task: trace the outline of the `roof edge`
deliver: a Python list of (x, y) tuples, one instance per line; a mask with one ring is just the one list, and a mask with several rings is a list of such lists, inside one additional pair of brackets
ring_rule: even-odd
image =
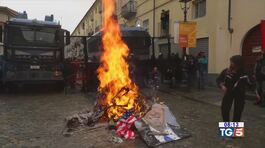
[(10, 15), (12, 16), (16, 16), (20, 13), (8, 7), (2, 6), (0, 6), (0, 11), (1, 9), (5, 11)]
[(93, 4), (91, 6), (87, 11), (80, 21), (71, 34), (73, 35), (73, 34), (77, 29), (78, 27), (87, 15), (98, 1), (99, 0), (95, 0)]

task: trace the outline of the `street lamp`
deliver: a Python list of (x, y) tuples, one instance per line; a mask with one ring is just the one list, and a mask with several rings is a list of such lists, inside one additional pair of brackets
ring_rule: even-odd
[(184, 6), (181, 6), (181, 8), (184, 12), (184, 22), (188, 21), (187, 20), (187, 13), (189, 9), (189, 7), (187, 5), (188, 1), (189, 2), (193, 0), (179, 0), (180, 4), (182, 4), (183, 2)]
[[(184, 15), (184, 22), (187, 22), (187, 15), (189, 8), (187, 5), (188, 1), (189, 2), (193, 0), (179, 0), (181, 7), (182, 11), (183, 9)], [(183, 50), (183, 57), (185, 60), (186, 56), (186, 47), (184, 47)]]
[[(182, 58), (183, 56), (182, 71), (182, 75), (181, 86), (185, 88), (189, 88), (189, 83), (188, 80), (189, 82), (188, 78), (189, 80), (188, 76), (189, 78), (188, 73), (188, 69), (187, 65), (188, 66), (186, 54), (186, 47), (183, 47), (183, 54)], [(187, 22), (187, 15), (189, 8), (187, 5), (187, 3), (191, 1), (192, 0), (179, 0), (181, 7), (182, 11), (183, 9), (184, 15), (184, 22)]]

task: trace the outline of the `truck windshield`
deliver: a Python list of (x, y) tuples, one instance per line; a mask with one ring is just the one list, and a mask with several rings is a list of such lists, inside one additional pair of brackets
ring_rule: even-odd
[(49, 43), (51, 44), (56, 43), (56, 34), (55, 30), (47, 29), (42, 29), (44, 30), (40, 30), (36, 31), (36, 42), (45, 43)]
[(9, 27), (9, 33), (7, 34), (11, 34), (8, 37), (10, 45), (11, 44), (16, 45), (33, 46), (31, 45), (40, 46), (56, 46), (58, 42), (57, 36), (56, 29), (47, 28), (43, 29), (32, 28), (20, 27), (15, 27), (11, 26), (13, 27)]

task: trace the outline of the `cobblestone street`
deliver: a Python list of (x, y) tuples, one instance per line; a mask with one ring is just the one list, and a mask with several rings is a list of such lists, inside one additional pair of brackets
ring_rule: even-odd
[[(80, 131), (69, 137), (63, 137), (62, 132), (65, 125), (64, 118), (76, 112), (83, 110), (87, 108), (91, 108), (96, 94), (92, 93), (86, 95), (80, 94), (70, 94), (66, 95), (62, 93), (49, 92), (26, 93), (19, 93), (15, 95), (0, 95), (0, 147), (43, 147), (56, 148), (61, 147), (68, 148), (77, 147), (81, 148), (96, 147), (147, 147), (139, 137), (133, 141), (126, 141), (120, 144), (111, 144), (108, 139), (111, 135), (110, 131), (103, 129), (99, 129), (92, 131)], [(251, 147), (260, 148), (264, 147), (265, 117), (264, 108), (259, 108), (253, 105), (253, 101), (246, 101), (246, 105), (243, 117), (245, 124), (245, 138), (241, 139), (221, 139), (218, 135), (218, 121), (221, 121), (219, 103), (221, 98), (221, 94), (214, 90), (201, 92), (195, 91), (188, 93), (164, 89), (159, 92), (160, 99), (166, 103), (177, 118), (181, 125), (187, 129), (192, 135), (191, 137), (178, 141), (160, 146), (161, 147), (179, 147), (192, 148), (219, 147), (236, 148)]]

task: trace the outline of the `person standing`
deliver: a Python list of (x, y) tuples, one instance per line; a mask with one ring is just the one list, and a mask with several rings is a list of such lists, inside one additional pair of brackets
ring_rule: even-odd
[(159, 88), (160, 85), (161, 75), (157, 67), (155, 66), (151, 72), (150, 75), (150, 79), (151, 77), (150, 82), (152, 91), (151, 94), (153, 100), (155, 103), (158, 98), (157, 97), (157, 92)]
[(264, 85), (265, 79), (265, 53), (263, 50), (262, 53), (262, 58), (258, 60), (257, 60), (254, 73), (255, 75), (256, 80), (257, 84), (257, 91), (256, 89), (257, 97), (257, 102), (255, 102), (256, 105), (260, 105), (261, 107), (265, 107), (265, 100), (264, 96), (265, 90), (265, 83)]
[(182, 68), (181, 66), (182, 60), (181, 58), (180, 58), (178, 53), (177, 53), (174, 58), (175, 66), (176, 64), (175, 73), (174, 71), (176, 80), (177, 83), (180, 83), (181, 79), (181, 74), (182, 70), (181, 72)]
[(205, 88), (207, 73), (208, 69), (207, 71), (208, 67), (208, 59), (205, 54), (204, 52), (201, 52), (199, 53), (197, 59), (198, 57), (198, 87), (199, 89), (203, 89)]
[(224, 122), (229, 122), (230, 120), (230, 111), (233, 103), (234, 101), (234, 107), (233, 122), (240, 122), (242, 113), (244, 108), (245, 100), (245, 88), (246, 86), (251, 84), (248, 77), (244, 71), (244, 69), (243, 65), (244, 65), (242, 56), (238, 55), (237, 55), (230, 57), (230, 67), (223, 70), (216, 80), (217, 84), (221, 89), (224, 93), (224, 96), (222, 100), (221, 110), (222, 116)]
[(189, 88), (191, 88), (197, 83), (193, 83), (196, 82), (196, 74), (198, 66), (198, 62), (196, 58), (192, 55), (189, 55), (188, 58), (188, 66), (187, 64), (188, 68), (188, 78)]
[(163, 83), (166, 78), (167, 63), (165, 59), (164, 60), (164, 56), (162, 52), (159, 52), (158, 60), (158, 64), (157, 64), (159, 72), (160, 70), (161, 76), (161, 82)]

